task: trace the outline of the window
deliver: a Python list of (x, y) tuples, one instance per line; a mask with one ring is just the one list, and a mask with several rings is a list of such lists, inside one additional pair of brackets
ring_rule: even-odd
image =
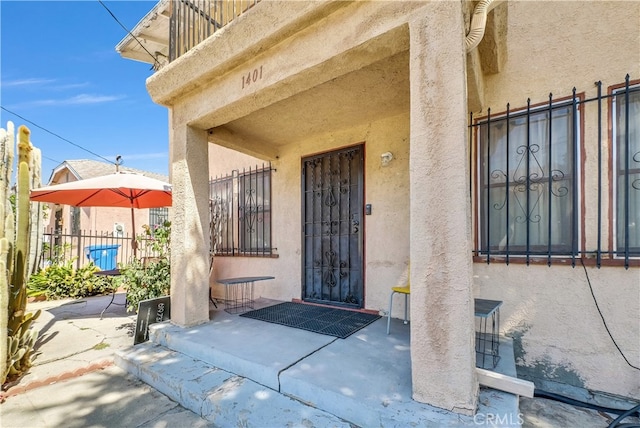
[(618, 256), (640, 256), (640, 85), (630, 88), (627, 82), (624, 88), (613, 91), (612, 112), (613, 116), (612, 125), (613, 136), (614, 180), (614, 196), (615, 224), (614, 247)]
[(266, 248), (270, 248), (271, 238), (270, 195), (271, 191), (270, 178), (270, 171), (263, 170), (239, 176), (239, 203), (238, 212), (240, 241), (240, 251), (246, 253), (257, 253), (262, 251)]
[(159, 208), (149, 208), (149, 225), (152, 229), (156, 226), (160, 226), (164, 224), (165, 221), (168, 221), (168, 208), (164, 207)]
[(81, 211), (80, 207), (76, 207), (72, 206), (71, 208), (70, 206), (70, 216), (71, 234), (76, 235), (76, 234), (80, 234), (80, 217)]
[(544, 255), (551, 256), (575, 254), (578, 250), (577, 180), (578, 138), (577, 133), (578, 113), (577, 104), (571, 101), (560, 103), (552, 103), (540, 108), (533, 108), (497, 117), (489, 116), (476, 125), (479, 166), (478, 170), (479, 228), (480, 252), (487, 255), (528, 256)]
[(271, 241), (271, 166), (241, 172), (235, 171), (230, 175), (210, 181), (210, 207), (211, 251), (216, 255), (245, 255), (270, 256), (274, 254)]
[(228, 176), (223, 178), (219, 178), (210, 182), (210, 210), (211, 252), (217, 255), (233, 255), (235, 246), (234, 243), (234, 206), (234, 176)]

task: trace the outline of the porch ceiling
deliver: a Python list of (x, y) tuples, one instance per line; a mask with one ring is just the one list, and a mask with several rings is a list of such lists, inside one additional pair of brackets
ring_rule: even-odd
[(223, 125), (210, 130), (212, 142), (241, 151), (257, 144), (270, 147), (264, 153), (277, 153), (278, 147), (303, 140), (309, 137), (353, 126), (408, 111), (410, 106), (409, 71), (409, 51), (404, 51), (300, 93)]

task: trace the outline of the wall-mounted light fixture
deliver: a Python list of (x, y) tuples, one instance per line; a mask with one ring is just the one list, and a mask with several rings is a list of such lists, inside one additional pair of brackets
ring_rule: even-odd
[(390, 152), (386, 152), (381, 154), (381, 166), (385, 167), (389, 165), (389, 164), (393, 158), (393, 154)]

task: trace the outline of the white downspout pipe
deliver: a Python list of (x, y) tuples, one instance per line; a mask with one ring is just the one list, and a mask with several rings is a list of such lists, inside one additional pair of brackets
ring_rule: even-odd
[(481, 0), (476, 7), (473, 14), (471, 22), (470, 29), (465, 38), (466, 51), (469, 52), (475, 48), (479, 44), (483, 37), (485, 32), (487, 17), (489, 12), (505, 0)]

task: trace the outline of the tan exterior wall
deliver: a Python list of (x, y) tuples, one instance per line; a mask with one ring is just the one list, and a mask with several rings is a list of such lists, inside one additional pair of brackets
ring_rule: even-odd
[[(409, 220), (407, 208), (409, 202), (408, 137), (409, 117), (405, 114), (343, 130), (332, 132), (283, 147), (279, 158), (273, 165), (272, 211), (273, 244), (278, 250), (279, 258), (233, 257), (215, 257), (214, 278), (254, 275), (272, 275), (276, 277), (275, 281), (256, 283), (256, 296), (288, 301), (301, 298), (301, 243), (301, 159), (307, 156), (361, 143), (364, 143), (365, 161), (365, 204), (372, 204), (372, 215), (364, 217), (365, 265), (365, 308), (383, 312), (388, 310), (388, 301), (390, 286), (402, 284), (409, 257)], [(392, 152), (394, 158), (386, 168), (381, 165), (381, 153)], [(248, 164), (235, 163), (235, 168), (247, 167), (260, 160), (248, 157), (244, 159)], [(397, 316), (403, 311), (404, 303), (396, 299)], [(223, 293), (222, 286), (214, 285), (214, 293), (221, 297)], [(217, 169), (220, 162), (214, 161), (211, 165), (212, 170)], [(220, 148), (210, 148), (210, 152)]]
[[(591, 288), (607, 326), (616, 342), (632, 365), (638, 366), (640, 358), (638, 315), (640, 311), (638, 292), (639, 274), (637, 268), (626, 271), (620, 267), (587, 268), (564, 266), (534, 266), (475, 263), (474, 270), (477, 297), (502, 300), (500, 331), (514, 340), (519, 375), (534, 380), (538, 386), (560, 387), (560, 384), (630, 397), (640, 397), (640, 374), (625, 362), (607, 333), (591, 292)], [(541, 381), (558, 384), (545, 386)]]
[(558, 96), (569, 96), (574, 85), (579, 91), (595, 89), (594, 82), (601, 80), (607, 85), (622, 82), (626, 73), (637, 75), (640, 68), (640, 32), (637, 27), (640, 16), (640, 2), (592, 1), (579, 3), (559, 1), (524, 1), (508, 1), (507, 55), (505, 63), (500, 73), (485, 76), (486, 89), (485, 93), (486, 105), (503, 111), (507, 101), (511, 101), (513, 108), (524, 105), (529, 96), (533, 103), (547, 102), (549, 91)]
[[(201, 158), (205, 139), (228, 138), (227, 144), (273, 162), (273, 245), (278, 248), (279, 258), (217, 257), (213, 276), (274, 275), (277, 280), (257, 284), (256, 295), (283, 300), (300, 297), (300, 159), (305, 156), (363, 142), (365, 146), (365, 203), (372, 203), (373, 215), (365, 217), (366, 309), (385, 310), (390, 287), (401, 281), (411, 254), (414, 284), (412, 335), (412, 365), (415, 397), (449, 409), (448, 395), (464, 401), (456, 411), (469, 412), (477, 386), (468, 356), (473, 352), (472, 332), (464, 320), (472, 317), (469, 270), (473, 269), (473, 295), (503, 301), (501, 332), (514, 337), (520, 370), (530, 377), (632, 397), (640, 395), (638, 372), (627, 366), (605, 333), (582, 269), (555, 263), (552, 267), (475, 263), (465, 258), (474, 233), (469, 227), (464, 149), (467, 118), (463, 84), (466, 67), (462, 45), (463, 8), (454, 2), (332, 2), (261, 2), (248, 14), (151, 77), (146, 84), (154, 100), (171, 108), (174, 199), (181, 203), (173, 236), (177, 247), (171, 267), (190, 281), (173, 280), (174, 305), (184, 312), (176, 317), (183, 326), (204, 321), (209, 311), (198, 298), (206, 286), (206, 246), (201, 236), (206, 228), (204, 180), (209, 177)], [(479, 85), (484, 106), (500, 112), (509, 101), (513, 109), (524, 105), (529, 96), (533, 103), (548, 101), (549, 91), (558, 96), (570, 95), (572, 87), (593, 97), (595, 80), (619, 84), (627, 73), (640, 77), (639, 2), (508, 2), (507, 31), (498, 34), (507, 42), (506, 59), (498, 73), (484, 75)], [(410, 49), (411, 105), (397, 113), (370, 117), (354, 125), (312, 129), (306, 134), (277, 114), (278, 125), (251, 134), (266, 122), (260, 113), (301, 93)], [(607, 324), (631, 363), (638, 366), (639, 270), (609, 266), (587, 271)], [(594, 206), (593, 122), (585, 124), (583, 207)], [(214, 176), (253, 159), (223, 155), (209, 144), (209, 168)], [(595, 218), (590, 208), (581, 219), (587, 247), (593, 246)], [(262, 66), (270, 72), (248, 89), (240, 86), (242, 76)], [(389, 151), (396, 157), (388, 167), (380, 167), (380, 154)], [(445, 390), (442, 396), (421, 397), (426, 388)], [(260, 43), (253, 37), (252, 28), (267, 28)], [(465, 376), (463, 380), (450, 386), (455, 367)], [(433, 317), (438, 317), (441, 331), (431, 331)], [(455, 212), (449, 225), (440, 210)], [(287, 135), (277, 134), (279, 124), (290, 131)], [(400, 316), (402, 307), (399, 301), (392, 315)], [(233, 129), (247, 133), (233, 139)], [(447, 176), (457, 185), (447, 189)], [(608, 237), (607, 216), (602, 227)], [(214, 283), (215, 294), (223, 294)], [(607, 189), (603, 207), (608, 206)], [(433, 364), (420, 356), (434, 358)]]
[[(501, 332), (514, 338), (519, 374), (539, 382), (543, 380), (631, 397), (640, 397), (640, 373), (625, 362), (607, 333), (591, 293), (590, 286), (613, 337), (631, 364), (640, 367), (640, 268), (617, 266), (583, 268), (578, 260), (576, 268), (555, 262), (551, 267), (493, 263), (489, 265), (479, 262), (474, 265), (475, 296), (503, 301)], [(640, 2), (523, 2), (509, 2), (507, 45), (507, 58), (501, 73), (485, 76), (485, 109), (491, 106), (492, 113), (503, 112), (508, 101), (513, 109), (524, 107), (529, 97), (532, 104), (547, 102), (550, 91), (557, 97), (570, 96), (573, 86), (588, 99), (597, 95), (594, 82), (602, 80), (604, 95), (609, 85), (622, 83), (627, 73), (636, 79), (640, 77)], [(590, 103), (584, 111), (583, 154), (586, 172), (582, 177), (583, 182), (581, 222), (587, 251), (595, 249), (597, 236), (597, 112), (595, 103)], [(609, 237), (609, 180), (606, 172), (603, 181), (603, 209), (602, 234), (605, 245)], [(603, 115), (603, 154), (607, 161), (609, 155), (607, 105), (605, 101)]]
[(230, 149), (214, 144), (209, 144), (208, 150), (209, 164), (209, 173), (212, 178), (228, 175), (231, 175), (232, 170), (240, 170), (258, 167), (260, 168), (265, 161), (261, 159)]
[[(372, 219), (365, 218), (365, 307), (385, 311), (391, 285), (397, 285), (405, 271), (412, 253), (418, 261), (412, 276), (412, 374), (414, 399), (468, 415), (475, 411), (478, 389), (474, 366), (471, 285), (471, 262), (468, 258), (469, 206), (457, 210), (450, 222), (437, 211), (429, 195), (445, 198), (441, 190), (452, 183), (451, 175), (439, 174), (448, 160), (464, 158), (466, 141), (464, 79), (465, 60), (463, 40), (449, 37), (448, 33), (463, 34), (463, 5), (452, 2), (358, 2), (350, 3), (264, 2), (255, 7), (266, 15), (246, 14), (247, 26), (229, 27), (226, 37), (234, 40), (234, 49), (227, 49), (210, 39), (147, 81), (149, 92), (156, 101), (172, 106), (172, 129), (183, 135), (185, 126), (208, 130), (211, 141), (273, 161), (277, 171), (272, 193), (286, 199), (274, 201), (272, 214), (285, 233), (274, 242), (280, 255), (277, 260), (253, 258), (215, 261), (214, 271), (217, 278), (235, 275), (270, 274), (283, 279), (258, 285), (256, 294), (287, 300), (300, 296), (300, 182), (300, 157), (365, 141), (365, 202), (373, 205)], [(266, 21), (275, 6), (280, 14), (284, 5), (292, 11), (269, 23), (259, 52), (254, 51), (247, 33), (248, 20)], [(182, 165), (174, 159), (174, 194), (197, 194), (194, 182), (175, 183), (177, 167), (183, 175), (203, 178), (195, 159)], [(172, 287), (172, 306), (181, 306), (189, 296), (201, 293), (200, 280), (185, 285)], [(382, 172), (377, 168), (382, 152), (396, 151), (397, 161)], [(179, 315), (175, 319), (178, 324), (188, 325), (206, 313), (197, 305), (190, 309), (188, 320)], [(263, 68), (268, 71), (245, 90), (239, 79)], [(202, 213), (191, 212), (184, 230), (202, 229)], [(185, 149), (178, 144), (200, 145), (199, 138), (172, 138), (173, 151)], [(194, 262), (195, 253), (188, 253), (172, 259), (172, 268)], [(451, 70), (446, 75), (456, 77), (450, 84), (440, 85), (441, 67)], [(465, 169), (461, 169), (453, 181), (456, 188), (465, 188)], [(467, 199), (461, 193), (445, 203), (449, 207)], [(409, 148), (420, 156), (409, 166)], [(417, 95), (409, 100), (409, 79)], [(453, 131), (450, 116), (438, 112), (456, 113)], [(177, 198), (173, 202), (192, 205), (192, 201)], [(430, 244), (437, 243), (442, 251), (433, 251)], [(175, 228), (175, 243), (183, 232)], [(440, 323), (429, 322), (437, 312)], [(409, 191), (418, 198), (413, 203), (408, 197)], [(460, 142), (447, 149), (448, 140)], [(444, 100), (452, 104), (441, 109)], [(312, 114), (299, 116), (301, 110)]]
[[(124, 225), (124, 233), (131, 235), (133, 232), (132, 227), (131, 210), (126, 208), (90, 207), (84, 207), (80, 208), (81, 214), (80, 229), (91, 233), (96, 232), (108, 234), (110, 235), (114, 233), (114, 225), (117, 223)], [(135, 220), (136, 228), (135, 233), (139, 234), (143, 232), (142, 225), (149, 225), (149, 209), (135, 210)], [(61, 206), (63, 211), (61, 228), (68, 233), (70, 233), (71, 227), (71, 206)], [(54, 229), (55, 217), (53, 213), (55, 208), (50, 208), (48, 211), (49, 215), (46, 230)]]

